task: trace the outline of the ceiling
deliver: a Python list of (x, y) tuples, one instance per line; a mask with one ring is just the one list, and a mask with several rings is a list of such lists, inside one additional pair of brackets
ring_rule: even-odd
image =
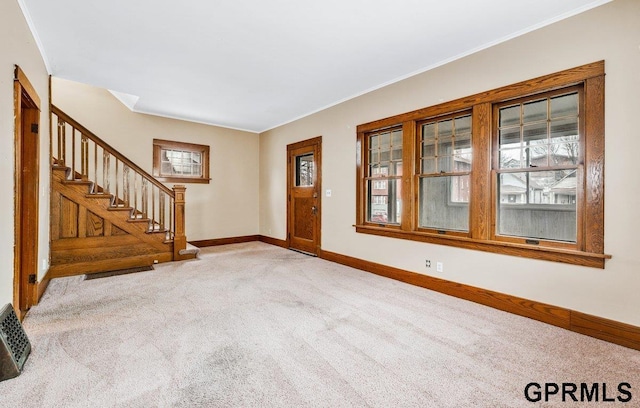
[(392, 0), (214, 0), (108, 0), (18, 0), (33, 31), (50, 73), (55, 76), (109, 89), (134, 111), (257, 132), (267, 130), (522, 34), (605, 3), (611, 0)]

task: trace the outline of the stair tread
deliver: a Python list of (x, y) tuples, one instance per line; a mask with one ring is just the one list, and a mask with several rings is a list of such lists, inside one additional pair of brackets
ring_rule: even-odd
[(67, 179), (63, 180), (63, 183), (69, 184), (82, 185), (89, 185), (93, 184), (91, 181), (78, 179), (74, 179), (68, 180), (70, 179)]
[(132, 211), (133, 209), (133, 207), (123, 207), (115, 206), (111, 206), (107, 208), (109, 209), (107, 210), (112, 211)]

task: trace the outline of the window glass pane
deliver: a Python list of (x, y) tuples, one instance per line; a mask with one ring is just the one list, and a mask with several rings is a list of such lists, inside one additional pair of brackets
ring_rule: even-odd
[(550, 165), (562, 166), (569, 165), (574, 165), (578, 164), (579, 160), (579, 143), (564, 143), (552, 144), (549, 146), (550, 152)]
[(510, 149), (508, 150), (501, 150), (499, 156), (500, 168), (518, 168), (522, 167), (521, 157), (522, 153), (522, 149)]
[(377, 135), (374, 135), (370, 136), (370, 148), (373, 149), (378, 149), (379, 147), (379, 136)]
[(402, 146), (402, 132), (400, 131), (394, 131), (392, 135), (392, 146), (395, 148), (393, 149), (400, 148), (401, 150)]
[(520, 127), (511, 127), (513, 128), (500, 129), (500, 146), (510, 148), (508, 147), (513, 147), (520, 146)]
[(500, 127), (516, 125), (520, 125), (520, 104), (515, 106), (500, 109), (499, 118), (499, 125)]
[(422, 173), (425, 174), (435, 173), (436, 171), (436, 165), (435, 158), (428, 158), (422, 160)]
[(530, 125), (523, 126), (523, 140), (525, 144), (530, 143), (528, 142), (542, 140), (546, 142), (547, 136), (547, 125), (546, 121), (544, 122), (538, 123)]
[(435, 139), (435, 123), (431, 123), (423, 125), (422, 130), (423, 140)]
[(392, 160), (401, 160), (402, 158), (402, 148), (401, 146), (399, 147), (394, 146), (394, 148), (392, 152)]
[(471, 134), (469, 133), (457, 134), (456, 132), (455, 143), (455, 152), (457, 153), (461, 153), (463, 149), (470, 149), (471, 145)]
[(548, 145), (540, 145), (533, 147), (527, 148), (524, 150), (525, 158), (525, 163), (527, 167), (544, 167), (548, 166)]
[(379, 157), (379, 152), (376, 148), (376, 150), (370, 150), (369, 153), (369, 162), (371, 163), (375, 163), (379, 162), (380, 156)]
[(438, 166), (437, 171), (440, 172), (444, 172), (446, 173), (451, 172), (452, 168), (451, 166), (452, 157), (450, 156), (439, 156), (437, 160)]
[(572, 242), (576, 242), (576, 185), (576, 170), (564, 170), (562, 171), (548, 171), (509, 173), (499, 174), (498, 223), (497, 230), (498, 234), (536, 239), (543, 239)]
[(313, 186), (314, 170), (314, 157), (313, 153), (308, 153), (300, 156), (296, 156), (295, 161), (296, 165), (295, 184), (297, 186)]
[(439, 138), (449, 136), (451, 136), (453, 131), (453, 120), (449, 119), (448, 120), (440, 121), (437, 123), (438, 129), (438, 136)]
[(524, 124), (536, 121), (546, 121), (547, 117), (547, 98), (539, 101), (531, 102), (523, 104), (523, 124)]
[(550, 108), (551, 114), (551, 118), (554, 118), (566, 116), (578, 116), (578, 93), (573, 93), (571, 94), (565, 95), (551, 98), (551, 102)]
[(429, 228), (441, 230), (468, 231), (469, 227), (469, 175), (461, 176), (427, 177), (420, 178), (419, 195), (419, 226), (423, 228)]
[[(552, 143), (559, 141), (578, 141), (578, 120), (577, 116), (572, 118), (568, 118), (552, 120), (550, 123), (550, 135)], [(561, 139), (556, 141), (555, 139)]]
[(438, 148), (437, 155), (440, 156), (448, 155), (452, 154), (452, 144), (453, 140), (450, 136), (448, 137), (439, 137), (438, 140)]
[(390, 179), (386, 180), (369, 180), (368, 184), (369, 200), (367, 221), (376, 223), (397, 224), (401, 223), (401, 182), (397, 179)]
[(390, 144), (390, 133), (388, 132), (386, 132), (380, 135), (380, 145), (381, 149), (384, 149), (389, 150)]
[(434, 157), (435, 155), (435, 140), (431, 139), (429, 140), (425, 140), (423, 144), (422, 157)]
[(201, 154), (197, 152), (192, 152), (192, 159), (194, 163), (201, 163)]
[(460, 117), (455, 119), (455, 125), (454, 123), (456, 136), (457, 136), (463, 133), (470, 133), (471, 131), (471, 115), (467, 115), (467, 116)]
[(168, 175), (172, 174), (172, 166), (170, 162), (162, 162), (161, 167), (161, 174), (164, 175)]
[(452, 169), (456, 172), (470, 172), (471, 170), (471, 165), (472, 155), (470, 154), (464, 154), (462, 155), (458, 155), (454, 156), (454, 169)]

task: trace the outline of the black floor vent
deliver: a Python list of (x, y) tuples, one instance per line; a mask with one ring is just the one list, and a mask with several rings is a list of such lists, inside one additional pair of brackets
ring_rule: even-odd
[(16, 377), (20, 374), (27, 358), (31, 350), (31, 345), (11, 304), (5, 305), (0, 314), (0, 381)]

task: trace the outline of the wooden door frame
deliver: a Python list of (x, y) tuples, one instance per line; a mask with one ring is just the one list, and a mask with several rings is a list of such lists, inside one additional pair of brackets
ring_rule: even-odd
[(317, 203), (317, 215), (315, 218), (315, 226), (317, 233), (317, 238), (316, 255), (320, 252), (321, 247), (322, 191), (322, 136), (318, 136), (313, 138), (287, 145), (287, 210), (286, 217), (287, 221), (286, 238), (286, 247), (289, 248), (291, 243), (291, 213), (292, 209), (291, 202), (291, 194), (293, 186), (293, 181), (295, 168), (295, 164), (290, 159), (290, 155), (291, 151), (300, 148), (312, 146), (317, 146), (317, 157), (313, 158), (316, 164), (316, 185), (313, 187), (317, 189), (318, 198)]
[[(38, 287), (37, 283), (38, 263), (39, 194), (39, 153), (40, 98), (32, 85), (22, 70), (16, 64), (14, 75), (14, 110), (15, 114), (14, 137), (15, 154), (14, 181), (14, 294), (13, 302), (16, 312), (21, 320), (29, 308), (37, 303)], [(27, 160), (23, 160), (25, 153), (30, 155)], [(26, 180), (35, 180), (29, 185)], [(29, 279), (31, 275), (35, 275), (35, 279)]]

